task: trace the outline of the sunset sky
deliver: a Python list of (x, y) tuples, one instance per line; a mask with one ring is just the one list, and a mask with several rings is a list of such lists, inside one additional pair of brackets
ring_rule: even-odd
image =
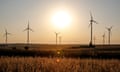
[[(29, 20), (30, 27), (34, 30), (34, 32), (30, 32), (30, 41), (33, 43), (55, 43), (55, 32), (60, 32), (59, 36), (63, 37), (62, 38), (62, 43), (82, 44), (88, 44), (90, 40), (90, 29), (89, 24), (90, 16), (89, 12), (91, 11), (95, 20), (100, 24), (94, 24), (94, 35), (96, 38), (96, 43), (101, 44), (102, 42), (102, 36), (105, 32), (106, 36), (106, 42), (107, 44), (108, 36), (108, 31), (104, 28), (107, 27), (113, 26), (111, 37), (111, 43), (120, 43), (120, 0), (0, 0), (0, 43), (4, 43), (5, 37), (4, 38), (5, 27), (11, 35), (8, 36), (8, 42), (11, 43), (25, 43), (26, 41), (26, 32), (23, 31), (27, 26)], [(66, 19), (65, 22), (61, 22), (57, 21), (61, 16), (61, 19)], [(64, 24), (68, 23), (67, 24), (67, 25)], [(58, 16), (57, 14), (58, 12)]]

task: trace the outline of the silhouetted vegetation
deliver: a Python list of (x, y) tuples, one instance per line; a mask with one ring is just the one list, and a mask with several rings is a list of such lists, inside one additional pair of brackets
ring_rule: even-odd
[(97, 45), (94, 47), (90, 47), (87, 45), (58, 45), (58, 48), (56, 48), (56, 45), (31, 45), (29, 47), (25, 45), (20, 45), (22, 46), (18, 45), (10, 45), (0, 48), (0, 56), (29, 56), (36, 57), (34, 56), (46, 57), (50, 57), (48, 56), (55, 57), (68, 57), (79, 58), (77, 57), (82, 58), (115, 58), (119, 59), (120, 57), (120, 46), (118, 45)]
[(12, 47), (13, 50), (16, 50), (16, 47)]
[(27, 50), (29, 49), (29, 46), (25, 46), (24, 49)]

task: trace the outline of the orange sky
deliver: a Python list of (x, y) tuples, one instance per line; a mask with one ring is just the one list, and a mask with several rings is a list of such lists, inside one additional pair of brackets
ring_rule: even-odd
[[(8, 30), (11, 34), (9, 37), (8, 35), (8, 42), (11, 43), (22, 43), (26, 42), (26, 32), (23, 32), (23, 31), (26, 27), (29, 19), (30, 25), (30, 26), (34, 31), (35, 32), (30, 32), (30, 41), (33, 43), (55, 43), (55, 33), (53, 32), (60, 32), (60, 36), (62, 37), (62, 43), (71, 43), (84, 44), (88, 44), (90, 39), (90, 30), (89, 23), (90, 17), (89, 12), (91, 9), (94, 19), (100, 24), (94, 24), (94, 35), (92, 35), (96, 37), (96, 43), (102, 43), (102, 36), (105, 31), (106, 37), (106, 42), (107, 44), (108, 33), (105, 27), (108, 27), (113, 26), (113, 28), (111, 38), (111, 43), (120, 43), (120, 31), (119, 27), (120, 27), (119, 21), (120, 17), (120, 8), (119, 10), (120, 5), (120, 1), (116, 0), (100, 0), (102, 1), (94, 0), (33, 0), (24, 0), (16, 1), (18, 0), (8, 1), (2, 1), (4, 0), (0, 1), (0, 43), (4, 43), (5, 38), (3, 35), (6, 27)], [(64, 28), (60, 29), (54, 25), (51, 19), (54, 15), (55, 13), (59, 11), (60, 10), (66, 11), (70, 15), (71, 19), (71, 21), (69, 25), (68, 25)]]

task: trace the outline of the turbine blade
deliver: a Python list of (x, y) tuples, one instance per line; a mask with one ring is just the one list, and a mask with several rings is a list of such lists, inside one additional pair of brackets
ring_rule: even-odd
[(105, 37), (105, 33), (101, 36)]
[(22, 31), (24, 31), (28, 30), (28, 28), (27, 28)]
[(114, 27), (112, 26), (109, 28), (112, 29)]
[(98, 24), (98, 22), (94, 20), (92, 21), (97, 24)]
[(29, 28), (30, 31), (34, 32), (33, 29)]
[(3, 34), (3, 37), (7, 35), (11, 35), (11, 33), (7, 33)]
[(9, 34), (11, 33), (8, 33), (7, 29), (5, 29), (5, 34)]
[(11, 35), (11, 33), (6, 33), (9, 35)]
[(88, 26), (88, 29), (91, 25), (90, 23)]
[(93, 17), (91, 12), (90, 10), (90, 15), (92, 21), (93, 19)]
[(104, 35), (105, 37), (105, 32)]
[(108, 30), (108, 28), (106, 26), (105, 28)]
[(56, 34), (60, 34), (60, 32), (53, 32)]
[(7, 29), (5, 29), (5, 35), (7, 33)]

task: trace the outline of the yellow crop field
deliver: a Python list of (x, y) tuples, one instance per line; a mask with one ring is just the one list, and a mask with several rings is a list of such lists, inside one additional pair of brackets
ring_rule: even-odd
[(73, 58), (60, 58), (54, 57), (56, 58), (40, 57), (0, 57), (0, 72), (119, 72), (120, 70), (120, 60), (116, 59), (89, 59), (91, 58), (87, 59)]

